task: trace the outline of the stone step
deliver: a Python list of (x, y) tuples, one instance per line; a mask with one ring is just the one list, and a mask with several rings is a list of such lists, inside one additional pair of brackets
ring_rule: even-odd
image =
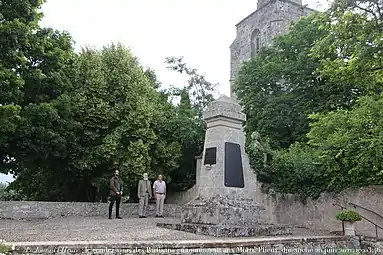
[(12, 254), (16, 255), (25, 254), (51, 254), (55, 253), (62, 254), (163, 254), (257, 254), (261, 253), (264, 254), (325, 254), (335, 254), (339, 251), (347, 249), (357, 249), (359, 244), (353, 239), (348, 238), (344, 236), (315, 236), (311, 237), (275, 237), (253, 238), (233, 238), (209, 240), (189, 240), (167, 241), (83, 241), (57, 242), (26, 242), (4, 243), (12, 248)]
[(156, 226), (168, 229), (187, 232), (200, 235), (204, 235), (218, 237), (241, 237), (264, 236), (273, 236), (292, 235), (292, 228), (288, 226), (266, 225), (258, 225), (253, 227), (235, 226), (229, 226), (215, 225), (203, 224), (181, 223), (174, 223), (160, 222), (155, 224)]

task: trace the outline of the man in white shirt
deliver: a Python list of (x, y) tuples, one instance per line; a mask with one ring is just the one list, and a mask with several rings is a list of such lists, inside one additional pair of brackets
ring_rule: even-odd
[(162, 180), (162, 175), (159, 175), (157, 180), (154, 182), (153, 187), (153, 191), (154, 197), (156, 200), (156, 216), (154, 217), (163, 217), (164, 199), (165, 201), (166, 195), (166, 185), (165, 181)]

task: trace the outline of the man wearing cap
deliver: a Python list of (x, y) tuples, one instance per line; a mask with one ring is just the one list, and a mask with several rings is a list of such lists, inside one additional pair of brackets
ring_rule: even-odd
[(151, 183), (149, 179), (148, 181), (148, 174), (146, 173), (143, 174), (143, 179), (139, 181), (137, 195), (139, 199), (139, 218), (146, 218), (146, 214), (149, 198), (150, 200), (152, 196)]

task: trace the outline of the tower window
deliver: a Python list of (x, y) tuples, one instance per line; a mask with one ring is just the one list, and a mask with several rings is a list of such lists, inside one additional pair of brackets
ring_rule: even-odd
[(251, 56), (254, 57), (260, 51), (261, 47), (261, 34), (259, 29), (255, 29), (252, 34), (251, 37)]

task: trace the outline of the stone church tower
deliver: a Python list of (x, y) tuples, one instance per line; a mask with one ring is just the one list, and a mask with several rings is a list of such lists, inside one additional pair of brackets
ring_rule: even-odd
[(242, 62), (247, 60), (256, 55), (259, 51), (261, 47), (270, 45), (273, 37), (286, 33), (291, 22), (305, 16), (314, 10), (302, 5), (302, 0), (258, 0), (257, 10), (252, 13), (241, 21), (236, 26), (236, 37), (234, 41), (230, 46), (231, 56), (230, 87), (230, 96), (235, 99), (232, 89), (233, 82)]

